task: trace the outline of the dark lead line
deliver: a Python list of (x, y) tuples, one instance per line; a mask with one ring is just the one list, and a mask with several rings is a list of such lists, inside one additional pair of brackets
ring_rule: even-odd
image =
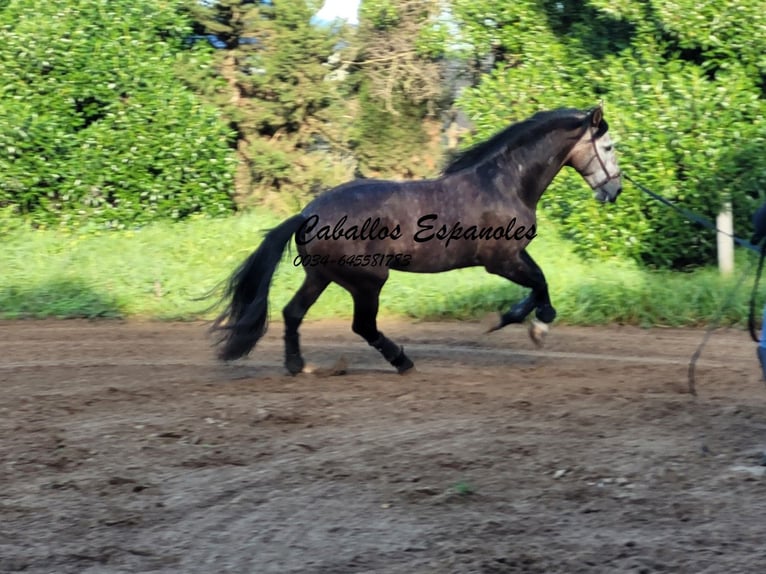
[(687, 219), (705, 227), (732, 238), (734, 242), (741, 246), (760, 254), (760, 249), (755, 245), (748, 241), (718, 229), (716, 225), (711, 221), (673, 203), (664, 197), (652, 191), (633, 179), (627, 174), (623, 173), (623, 177), (649, 196), (679, 212)]
[[(759, 247), (746, 240), (740, 238), (732, 234), (719, 230), (713, 222), (694, 213), (678, 206), (632, 179), (626, 174), (622, 174), (625, 178), (646, 194), (677, 211), (686, 218), (702, 226), (732, 238), (738, 245), (759, 253), (760, 257), (752, 294), (750, 299), (748, 325), (751, 336), (755, 342), (759, 342), (755, 332), (754, 315), (754, 304), (758, 283), (762, 269), (766, 250), (762, 251)], [(696, 397), (696, 364), (712, 333), (718, 326), (724, 311), (732, 302), (737, 292), (750, 272), (752, 261), (739, 278), (733, 289), (728, 294), (706, 331), (700, 344), (691, 357), (688, 367), (688, 388), (691, 395)]]

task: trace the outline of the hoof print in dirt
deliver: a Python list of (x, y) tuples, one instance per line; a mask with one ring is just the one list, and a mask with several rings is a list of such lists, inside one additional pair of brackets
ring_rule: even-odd
[(304, 372), (312, 374), (315, 376), (319, 377), (342, 376), (347, 374), (348, 368), (348, 362), (345, 357), (341, 357), (330, 367), (318, 367), (314, 365), (308, 365), (304, 370)]

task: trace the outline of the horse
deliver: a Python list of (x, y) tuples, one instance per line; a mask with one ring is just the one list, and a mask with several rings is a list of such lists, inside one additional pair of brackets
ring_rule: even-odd
[(305, 369), (300, 347), (299, 327), (306, 313), (332, 281), (349, 291), (353, 300), (352, 330), (374, 348), (402, 375), (415, 367), (402, 348), (378, 330), (379, 295), (392, 270), (419, 273), (435, 273), (478, 265), (531, 291), (528, 295), (505, 312), (490, 331), (524, 321), (534, 309), (538, 324), (546, 329), (556, 316), (543, 271), (525, 249), (536, 234), (536, 206), (542, 194), (565, 165), (574, 168), (592, 188), (596, 201), (614, 203), (622, 189), (622, 178), (601, 104), (589, 110), (566, 108), (539, 112), (456, 155), (435, 179), (408, 181), (359, 179), (339, 185), (315, 197), (303, 209), (268, 232), (259, 247), (242, 262), (224, 284), (222, 302), (228, 301), (210, 329), (219, 334), (217, 358), (227, 362), (247, 355), (266, 332), (268, 320), (268, 296), (272, 277), (290, 240), (295, 239), (298, 255), (293, 262), (306, 271), (302, 285), (283, 309), (285, 354), (284, 365), (293, 376)]

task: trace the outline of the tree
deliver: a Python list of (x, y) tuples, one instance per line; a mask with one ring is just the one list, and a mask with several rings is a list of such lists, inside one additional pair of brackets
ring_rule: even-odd
[[(221, 215), (234, 209), (230, 194), (233, 169), (230, 135), (215, 109), (205, 105), (179, 81), (174, 71), (190, 31), (187, 20), (179, 13), (179, 2), (75, 0), (63, 4), (31, 0), (10, 2), (0, 13), (0, 26), (4, 40), (0, 46), (0, 146), (6, 153), (0, 155), (0, 206), (7, 206), (39, 223), (74, 224), (87, 221), (113, 226), (133, 225), (159, 218), (182, 218), (195, 213)], [(202, 49), (186, 55), (186, 59), (204, 67), (210, 56)]]
[(237, 132), (240, 167), (238, 182), (239, 201), (246, 204), (264, 200), (273, 205), (294, 209), (308, 197), (322, 189), (350, 178), (353, 171), (343, 135), (347, 114), (341, 75), (333, 74), (339, 63), (336, 53), (342, 38), (341, 31), (332, 28), (313, 26), (310, 22), (314, 9), (304, 2), (287, 3), (283, 2), (270, 3), (228, 0), (193, 10), (201, 31), (222, 35), (227, 47), (218, 52), (217, 73), (227, 82), (225, 90), (218, 89), (219, 103), (224, 98), (223, 110)]
[(442, 112), (451, 105), (452, 94), (445, 80), (447, 76), (447, 31), (443, 16), (443, 3), (435, 0), (376, 0), (362, 2), (360, 9), (360, 25), (354, 40), (352, 76), (359, 104), (356, 122), (351, 135), (354, 152), (361, 172), (383, 177), (426, 177), (435, 175), (439, 158), (442, 153), (441, 136)]
[(442, 60), (446, 46), (443, 27), (438, 20), (441, 14), (441, 2), (430, 0), (377, 0), (362, 3), (359, 34), (358, 52), (354, 64), (360, 68), (369, 86), (369, 95), (383, 104), (386, 111), (394, 115), (398, 113), (396, 102), (403, 100), (410, 104), (427, 104), (432, 114), (435, 106), (444, 98), (444, 68)]
[(198, 34), (216, 34), (216, 42), (221, 44), (214, 73), (190, 69), (185, 73), (191, 86), (221, 108), (238, 135), (239, 170), (237, 180), (238, 203), (245, 205), (260, 202), (293, 210), (320, 191), (360, 175), (393, 178), (434, 176), (441, 151), (439, 113), (446, 98), (443, 83), (445, 36), (436, 1), (404, 0), (362, 3), (360, 27), (310, 24), (318, 5), (305, 2), (281, 3), (228, 0), (201, 4), (193, 0), (190, 5)]

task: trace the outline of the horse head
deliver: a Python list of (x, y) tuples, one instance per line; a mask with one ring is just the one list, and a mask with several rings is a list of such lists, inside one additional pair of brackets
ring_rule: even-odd
[(567, 163), (579, 172), (594, 191), (595, 199), (604, 202), (615, 202), (622, 189), (621, 173), (617, 160), (614, 145), (608, 132), (608, 124), (603, 118), (603, 107), (599, 105), (586, 114), (583, 134), (570, 153)]

